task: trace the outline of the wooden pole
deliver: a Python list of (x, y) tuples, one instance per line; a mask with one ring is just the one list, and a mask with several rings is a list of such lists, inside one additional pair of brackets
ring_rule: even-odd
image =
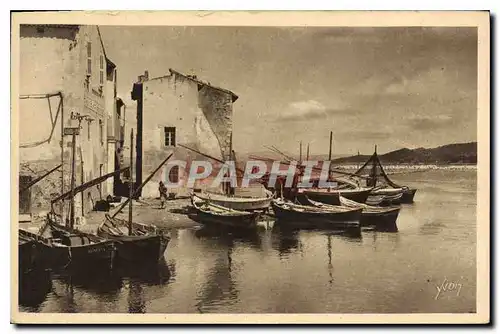
[(129, 235), (132, 235), (132, 218), (133, 190), (132, 182), (133, 178), (133, 146), (134, 148), (133, 142), (134, 138), (133, 129), (131, 129), (130, 142), (130, 167), (129, 188), (129, 212), (128, 231)]
[(59, 165), (47, 172), (41, 176), (33, 180), (29, 183), (25, 185), (19, 189), (19, 194), (20, 194), (26, 190), (33, 186), (40, 181), (61, 167), (63, 166), (61, 165)]
[(299, 148), (299, 160), (301, 163), (302, 159), (302, 141), (300, 141)]
[(75, 176), (75, 162), (76, 140), (76, 134), (77, 133), (73, 132), (72, 137), (72, 157), (71, 178), (71, 198), (70, 216), (69, 227), (74, 228), (75, 209), (74, 204), (74, 198)]
[(332, 145), (333, 133), (331, 130), (330, 134), (329, 149), (329, 153), (328, 160), (331, 161), (332, 155)]
[[(61, 106), (61, 195), (65, 193), (64, 171), (64, 110), (63, 97), (61, 93), (59, 93), (60, 100)], [(60, 211), (62, 222), (66, 221), (65, 220), (64, 205), (65, 201), (61, 201), (60, 207)]]
[[(173, 154), (172, 152), (160, 165), (156, 168), (140, 186), (135, 189), (132, 197), (136, 196), (146, 183), (149, 182), (156, 172), (168, 161)], [(117, 214), (121, 212), (125, 206), (129, 203), (131, 199), (129, 198), (123, 203), (122, 203), (111, 217), (112, 218), (114, 218)]]
[(306, 161), (310, 160), (309, 159), (309, 151), (310, 145), (308, 142), (307, 148)]

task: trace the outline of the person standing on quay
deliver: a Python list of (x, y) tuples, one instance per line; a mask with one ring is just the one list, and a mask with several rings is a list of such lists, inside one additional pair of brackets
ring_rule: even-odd
[(162, 181), (160, 181), (159, 185), (159, 189), (161, 205), (161, 209), (164, 209), (166, 200), (167, 200), (167, 192), (168, 192), (166, 187)]

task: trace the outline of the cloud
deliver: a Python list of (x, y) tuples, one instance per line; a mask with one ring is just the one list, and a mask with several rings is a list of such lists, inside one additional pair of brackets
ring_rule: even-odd
[(327, 116), (326, 109), (324, 105), (317, 101), (313, 100), (308, 100), (306, 101), (299, 101), (290, 103), (286, 111), (278, 117), (282, 120), (293, 121), (298, 120), (315, 119), (326, 118)]
[(413, 115), (415, 116), (410, 116), (407, 120), (406, 124), (410, 127), (416, 130), (430, 130), (445, 127), (450, 124), (454, 119), (449, 115), (423, 116), (425, 115)]
[(279, 120), (292, 121), (318, 119), (324, 119), (334, 114), (348, 115), (351, 116), (358, 115), (360, 111), (348, 107), (343, 103), (339, 101), (332, 101), (326, 106), (315, 100), (306, 100), (302, 101), (298, 101), (290, 103), (285, 111), (277, 117)]

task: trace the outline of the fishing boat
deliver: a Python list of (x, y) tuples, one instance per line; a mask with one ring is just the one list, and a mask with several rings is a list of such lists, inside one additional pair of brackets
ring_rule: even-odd
[(311, 188), (309, 189), (305, 189), (301, 192), (306, 195), (310, 198), (317, 201), (333, 205), (340, 205), (340, 201), (339, 197), (342, 196), (344, 197), (360, 203), (365, 203), (371, 192), (373, 188), (356, 188), (352, 189), (346, 188), (347, 189), (331, 188)]
[(115, 247), (114, 242), (58, 224), (49, 214), (45, 223), (37, 234), (26, 230), (20, 229), (19, 234), (25, 237), (36, 241), (37, 253), (37, 265), (52, 269), (68, 268), (79, 269), (93, 268), (97, 267), (101, 268), (112, 268), (115, 255)]
[(98, 228), (97, 235), (106, 239), (115, 241), (117, 252), (117, 260), (123, 263), (136, 262), (158, 262), (163, 258), (170, 239), (167, 235), (165, 235), (153, 225), (147, 225), (133, 222), (132, 234), (128, 234), (128, 221), (116, 218), (111, 218), (110, 214), (106, 214), (103, 222)]
[(366, 204), (373, 206), (390, 206), (397, 205), (401, 204), (402, 200), (403, 194), (401, 191), (400, 193), (393, 195), (376, 195), (370, 194), (368, 198), (365, 203)]
[(197, 215), (197, 220), (202, 224), (216, 224), (233, 227), (244, 228), (255, 228), (257, 225), (257, 221), (260, 216), (259, 212), (253, 211), (255, 212), (242, 211), (229, 208), (214, 203), (209, 200), (201, 198), (196, 194), (192, 194), (191, 199), (192, 204), (196, 211)]
[[(134, 192), (132, 182), (129, 182), (129, 197), (115, 212), (112, 216), (105, 214), (105, 218), (98, 228), (97, 235), (106, 239), (115, 241), (117, 250), (117, 260), (123, 263), (132, 263), (157, 262), (164, 258), (165, 252), (169, 242), (170, 238), (162, 233), (155, 225), (149, 225), (133, 222), (132, 217), (133, 199), (143, 187), (152, 177), (167, 161), (172, 155), (171, 153), (146, 179)], [(128, 203), (129, 209), (129, 217), (128, 221), (121, 219), (115, 217)], [(133, 148), (134, 138), (132, 129), (130, 142), (132, 143), (130, 162), (131, 161), (130, 172), (132, 176)]]
[(367, 171), (367, 186), (375, 187), (372, 194), (375, 195), (389, 195), (387, 196), (395, 195), (399, 192), (402, 193), (401, 203), (413, 203), (417, 189), (399, 185), (392, 181), (384, 170), (375, 147), (375, 152), (362, 167), (357, 170), (354, 174), (362, 177)]
[[(400, 211), (400, 207), (383, 208), (360, 203), (341, 197), (340, 198), (341, 204), (346, 207), (353, 208), (361, 208), (362, 210), (360, 221), (361, 226), (375, 226), (377, 230), (392, 231), (397, 231), (397, 227), (396, 222)], [(337, 211), (337, 206), (326, 204), (309, 199), (306, 195), (300, 198), (300, 203), (323, 209)]]
[(315, 228), (338, 229), (343, 230), (347, 232), (359, 234), (361, 232), (360, 227), (360, 221), (362, 208), (353, 208), (342, 206), (331, 206), (331, 209), (326, 209), (310, 206), (298, 204), (281, 199), (276, 199), (271, 202), (272, 208), (275, 216), (280, 223), (298, 226)]
[(36, 240), (19, 232), (18, 247), (18, 270), (20, 274), (26, 274), (32, 271), (36, 268), (38, 256), (38, 249), (37, 245)]
[(206, 192), (195, 194), (198, 198), (203, 200), (208, 201), (213, 204), (236, 210), (243, 211), (249, 211), (260, 210), (265, 211), (269, 209), (271, 202), (273, 198), (273, 193), (266, 189), (265, 191), (266, 195), (265, 197), (253, 197), (233, 196), (229, 196), (221, 194), (212, 193)]

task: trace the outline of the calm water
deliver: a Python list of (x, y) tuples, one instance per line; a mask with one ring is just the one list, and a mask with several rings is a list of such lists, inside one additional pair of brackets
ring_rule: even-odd
[[(362, 238), (352, 238), (315, 231), (294, 232), (274, 226), (251, 235), (227, 235), (204, 229), (175, 230), (168, 248), (165, 262), (157, 267), (89, 277), (65, 275), (38, 277), (39, 286), (34, 290), (23, 289), (21, 310), (35, 312), (78, 312), (223, 313), (378, 313), (437, 312), (475, 312), (476, 280), (476, 171), (431, 171), (394, 176), (397, 181), (417, 187), (416, 203), (402, 208), (398, 221), (399, 233), (362, 232)], [(461, 284), (461, 290), (442, 292), (436, 299), (437, 289), (445, 281)]]

